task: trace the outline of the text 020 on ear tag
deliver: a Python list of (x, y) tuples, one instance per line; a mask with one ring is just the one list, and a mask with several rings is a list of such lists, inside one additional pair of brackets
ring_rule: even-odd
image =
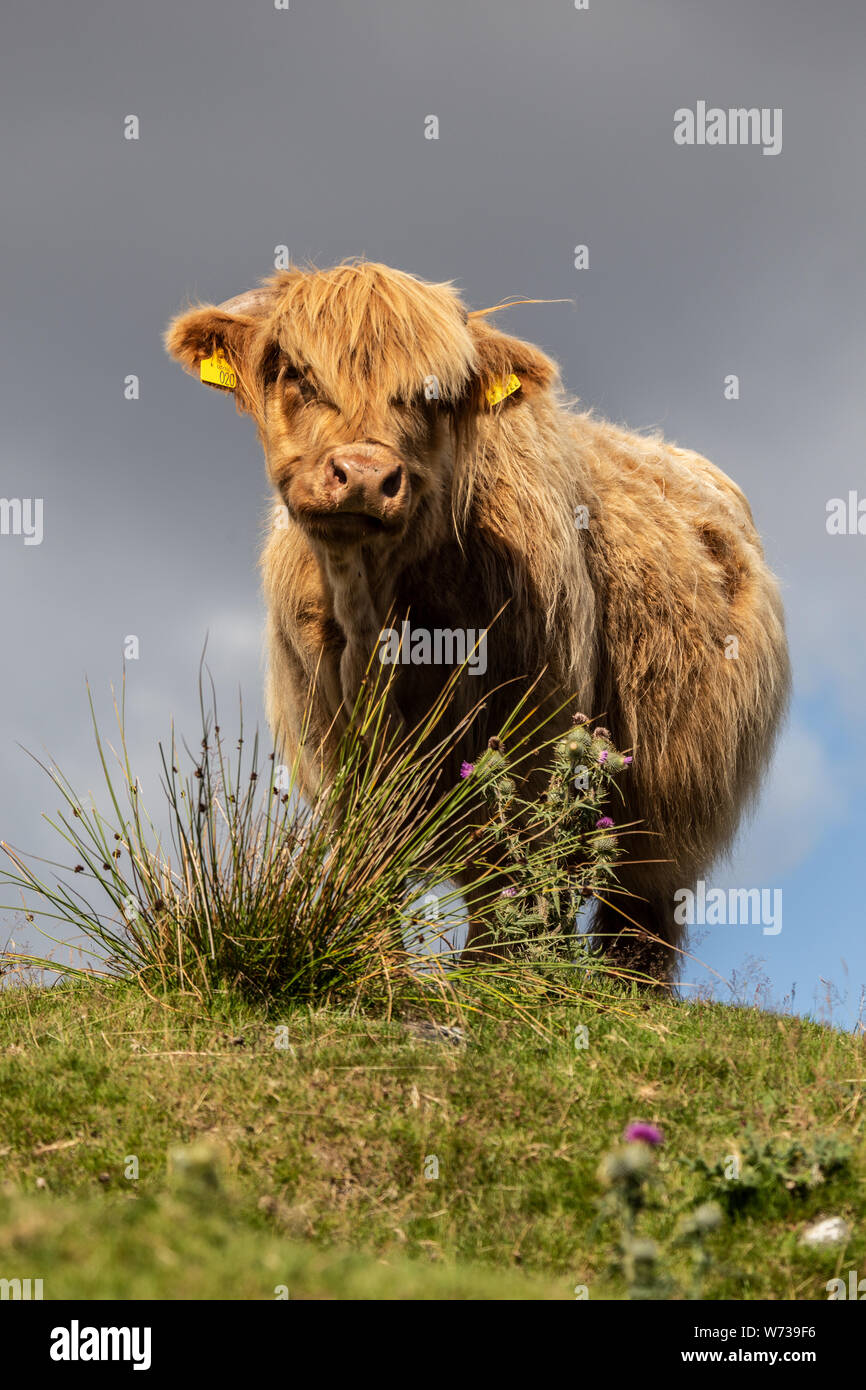
[(234, 390), (237, 385), (237, 377), (222, 351), (217, 351), (212, 356), (202, 360), (200, 366), (200, 381)]

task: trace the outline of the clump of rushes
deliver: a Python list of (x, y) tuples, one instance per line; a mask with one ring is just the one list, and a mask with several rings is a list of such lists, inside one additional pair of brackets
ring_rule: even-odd
[[(100, 958), (100, 974), (137, 977), (146, 989), (182, 989), (204, 1000), (226, 989), (250, 998), (306, 1001), (393, 1000), (395, 990), (412, 981), (404, 946), (405, 885), (432, 859), (442, 879), (462, 870), (475, 851), (467, 781), (430, 796), (453, 745), (440, 728), (454, 685), (444, 692), (420, 727), (398, 741), (388, 720), (389, 680), (372, 671), (339, 748), (330, 777), (312, 806), (301, 800), (297, 769), (262, 753), (258, 736), (246, 738), (241, 707), (239, 728), (228, 735), (219, 724), (215, 693), (202, 672), (199, 683), (202, 731), (199, 749), (180, 748), (174, 732), (160, 752), (169, 831), (162, 833), (150, 818), (129, 759), (125, 726), (125, 687), (116, 711), (120, 741), (113, 762), (99, 729), (88, 689), (92, 722), (111, 815), (81, 799), (55, 764), (41, 764), (65, 803), (51, 823), (72, 853), (66, 876), (49, 883), (12, 846), (2, 846), (16, 871), (3, 876), (18, 891), (28, 916), (74, 928), (88, 940)], [(17, 960), (73, 975), (91, 973), (56, 961), (19, 954)]]
[(682, 1215), (665, 1247), (638, 1230), (641, 1217), (654, 1203), (654, 1196), (663, 1194), (656, 1153), (664, 1142), (662, 1133), (654, 1124), (634, 1123), (627, 1128), (623, 1143), (603, 1156), (598, 1171), (599, 1182), (605, 1190), (599, 1204), (599, 1221), (612, 1222), (618, 1229), (611, 1262), (615, 1271), (624, 1279), (629, 1300), (666, 1300), (683, 1296), (669, 1272), (669, 1255), (679, 1246), (689, 1247), (692, 1258), (692, 1276), (686, 1297), (701, 1300), (705, 1278), (713, 1265), (706, 1243), (706, 1238), (722, 1224), (722, 1210), (715, 1202), (707, 1202)]
[(613, 748), (608, 731), (600, 726), (590, 730), (588, 718), (578, 713), (572, 717), (572, 730), (549, 744), (549, 763), (539, 795), (523, 796), (517, 775), (521, 759), (509, 760), (502, 739), (494, 738), (474, 764), (464, 764), (463, 775), (476, 783), (489, 806), (499, 877), (506, 885), (491, 902), (493, 940), (507, 949), (509, 956), (534, 961), (589, 960), (593, 955), (585, 937), (576, 933), (575, 922), (582, 907), (601, 890), (616, 892), (615, 866), (622, 853), (621, 839), (612, 816), (602, 813), (613, 797), (623, 798), (616, 779), (633, 761)]
[[(206, 1001), (226, 991), (255, 999), (395, 1007), (395, 1003), (451, 1008), (459, 979), (472, 976), (474, 999), (483, 991), (483, 967), (467, 967), (424, 979), (417, 968), (424, 958), (407, 946), (407, 904), (419, 879), (441, 883), (477, 870), (482, 887), (490, 882), (489, 862), (505, 841), (516, 849), (514, 895), (496, 900), (515, 905), (520, 926), (564, 926), (573, 903), (609, 874), (615, 851), (609, 832), (592, 830), (611, 775), (598, 764), (588, 792), (576, 800), (568, 785), (579, 760), (576, 740), (557, 742), (546, 802), (535, 809), (520, 799), (497, 738), (476, 766), (466, 762), (454, 782), (444, 774), (482, 705), (470, 711), (454, 733), (444, 733), (459, 669), (416, 729), (395, 734), (389, 717), (392, 671), (373, 662), (319, 797), (309, 806), (298, 792), (298, 766), (282, 767), (243, 731), (227, 734), (219, 723), (213, 685), (200, 675), (201, 740), (194, 752), (172, 737), (160, 750), (168, 832), (159, 830), (145, 808), (141, 785), (131, 769), (125, 730), (125, 686), (118, 706), (119, 747), (111, 759), (87, 693), (110, 814), (80, 798), (55, 763), (41, 764), (64, 802), (55, 819), (47, 818), (66, 844), (72, 863), (51, 881), (14, 848), (2, 844), (14, 871), (3, 876), (20, 898), (9, 906), (83, 936), (100, 960), (95, 973), (135, 978), (151, 992), (179, 989)], [(573, 892), (565, 882), (562, 851), (579, 843), (583, 851), (582, 886)], [(75, 975), (94, 973), (53, 959), (16, 952), (13, 963)], [(496, 813), (479, 829), (477, 793), (479, 777)], [(531, 727), (529, 693), (505, 724)], [(529, 836), (512, 828), (513, 817), (529, 811)], [(553, 832), (552, 849), (531, 840), (541, 830)], [(515, 756), (533, 756), (515, 734)]]

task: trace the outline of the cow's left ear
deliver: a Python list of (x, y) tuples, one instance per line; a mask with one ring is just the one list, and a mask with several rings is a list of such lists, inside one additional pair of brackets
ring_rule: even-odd
[(495, 409), (552, 389), (559, 383), (559, 373), (556, 364), (539, 349), (533, 345), (500, 332), (482, 317), (469, 313), (467, 326), (475, 347), (477, 361), (476, 376), (479, 406)]

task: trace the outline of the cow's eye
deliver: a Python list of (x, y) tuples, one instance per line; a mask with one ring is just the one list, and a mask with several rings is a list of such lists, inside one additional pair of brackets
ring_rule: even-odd
[(395, 397), (391, 399), (391, 406), (398, 409), (412, 412), (428, 410), (436, 407), (438, 401), (433, 397), (428, 397), (423, 389), (410, 396), (404, 397)]
[(279, 384), (287, 398), (297, 400), (299, 399), (306, 403), (312, 402), (317, 399), (316, 389), (312, 383), (299, 369), (287, 364), (282, 368), (280, 373)]

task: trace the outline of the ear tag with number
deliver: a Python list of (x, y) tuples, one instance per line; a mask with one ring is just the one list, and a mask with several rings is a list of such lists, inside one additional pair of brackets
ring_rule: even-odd
[(237, 387), (237, 377), (235, 372), (231, 367), (221, 349), (217, 349), (212, 356), (202, 360), (200, 366), (200, 377), (201, 381), (232, 390)]
[(486, 399), (490, 405), (495, 405), (519, 389), (521, 382), (513, 372), (509, 377), (506, 383), (497, 383), (486, 392)]

